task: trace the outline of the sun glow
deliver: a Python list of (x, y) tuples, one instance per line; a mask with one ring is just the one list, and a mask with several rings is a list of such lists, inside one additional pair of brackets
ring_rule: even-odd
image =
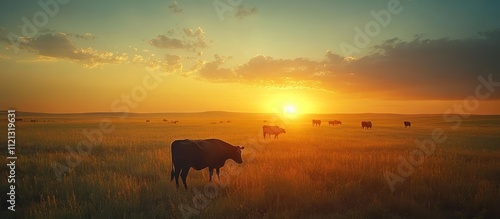
[(295, 115), (296, 113), (296, 107), (293, 105), (285, 105), (283, 109), (283, 112), (288, 115)]

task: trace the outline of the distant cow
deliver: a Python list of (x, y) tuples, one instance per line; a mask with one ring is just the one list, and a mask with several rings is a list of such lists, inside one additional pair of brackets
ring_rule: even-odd
[(372, 122), (370, 121), (362, 121), (361, 123), (363, 130), (364, 128), (368, 129), (371, 129), (372, 127)]
[(411, 127), (411, 122), (409, 121), (404, 121), (405, 128)]
[(321, 120), (312, 120), (312, 125), (315, 126), (320, 126), (321, 124)]
[(176, 187), (179, 188), (179, 183), (178, 179), (180, 175), (185, 188), (187, 190), (186, 178), (191, 167), (197, 170), (201, 170), (207, 167), (209, 168), (209, 180), (212, 180), (213, 172), (214, 168), (219, 178), (220, 168), (224, 166), (226, 160), (231, 159), (237, 163), (241, 164), (242, 162), (241, 152), (244, 147), (238, 146), (234, 146), (228, 143), (218, 139), (192, 140), (185, 139), (187, 140), (174, 140), (171, 145), (172, 163), (171, 178), (172, 181), (175, 177)]
[(167, 119), (163, 119), (163, 122), (168, 122), (168, 120)]
[(146, 120), (146, 123), (150, 122), (150, 120)]
[(281, 128), (278, 126), (269, 126), (265, 125), (261, 128), (263, 128), (263, 135), (265, 139), (267, 133), (270, 137), (272, 135), (276, 136), (273, 138), (277, 139), (279, 134), (284, 133), (286, 133), (285, 129)]
[(334, 121), (329, 121), (329, 125), (342, 125), (342, 122), (337, 120), (332, 120)]

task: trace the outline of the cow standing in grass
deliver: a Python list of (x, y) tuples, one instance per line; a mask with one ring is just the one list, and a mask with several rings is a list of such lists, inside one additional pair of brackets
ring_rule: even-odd
[(362, 121), (361, 124), (363, 129), (367, 128), (365, 129), (371, 129), (372, 127), (372, 122), (370, 121)]
[(411, 127), (411, 122), (409, 121), (404, 121), (405, 128), (407, 128)]
[(332, 120), (334, 121), (329, 121), (329, 125), (334, 125), (332, 126), (338, 125), (342, 125), (342, 122), (337, 120)]
[(191, 167), (197, 170), (201, 170), (207, 167), (209, 168), (209, 180), (212, 180), (213, 172), (214, 168), (219, 178), (220, 168), (224, 166), (226, 160), (231, 159), (237, 163), (241, 164), (243, 162), (241, 155), (243, 147), (239, 146), (234, 146), (228, 143), (218, 139), (192, 140), (185, 139), (187, 140), (174, 140), (171, 145), (172, 161), (171, 180), (175, 179), (177, 189), (179, 185), (178, 179), (180, 174), (185, 188), (186, 190), (187, 188), (186, 178)]
[(273, 138), (277, 139), (279, 134), (284, 133), (286, 133), (285, 129), (281, 128), (278, 126), (269, 126), (265, 125), (261, 128), (263, 128), (263, 134), (264, 138), (266, 138), (266, 134), (270, 136), (272, 135), (276, 136)]
[(321, 124), (321, 120), (312, 120), (312, 125), (315, 126), (320, 126)]

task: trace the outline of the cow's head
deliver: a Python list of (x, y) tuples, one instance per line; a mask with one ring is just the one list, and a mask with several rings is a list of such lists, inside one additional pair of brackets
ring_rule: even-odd
[(282, 129), (282, 133), (286, 133), (285, 129), (282, 128), (281, 131)]
[(240, 164), (243, 163), (241, 155), (242, 151), (245, 148), (242, 146), (237, 146), (235, 147), (234, 148), (234, 152), (232, 153), (231, 160), (232, 158), (235, 162)]

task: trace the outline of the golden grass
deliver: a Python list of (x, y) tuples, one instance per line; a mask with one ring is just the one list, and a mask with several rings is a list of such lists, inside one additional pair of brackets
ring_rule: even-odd
[[(198, 208), (194, 218), (438, 218), (446, 217), (461, 218), (498, 218), (500, 214), (500, 118), (475, 116), (469, 119), (457, 130), (450, 130), (451, 124), (443, 123), (440, 116), (358, 115), (315, 116), (324, 121), (340, 119), (345, 125), (313, 127), (310, 123), (312, 117), (303, 117), (280, 123), (288, 131), (276, 140), (263, 140), (261, 130), (264, 120), (273, 120), (267, 115), (238, 115), (228, 118), (213, 116), (211, 117), (181, 117), (176, 125), (163, 123), (161, 118), (150, 117), (150, 123), (146, 123), (144, 118), (130, 118), (124, 121), (113, 118), (114, 131), (105, 135), (101, 144), (92, 148), (90, 154), (79, 156), (80, 162), (59, 180), (52, 167), (56, 162), (67, 165), (68, 146), (76, 150), (77, 143), (85, 138), (82, 129), (92, 130), (98, 127), (99, 118), (39, 123), (17, 123), (17, 152), (19, 157), (17, 166), (18, 218), (180, 218), (184, 213), (179, 207)], [(221, 180), (215, 179), (213, 184), (208, 184), (208, 171), (190, 171), (187, 181), (192, 190), (177, 190), (170, 180), (170, 144), (173, 139), (219, 138), (233, 144), (246, 146), (241, 166), (228, 161), (221, 171)], [(438, 144), (433, 155), (427, 157), (403, 183), (397, 183), (393, 194), (383, 175), (385, 171), (397, 172), (400, 156), (407, 157), (416, 147), (414, 140), (428, 138), (435, 127), (443, 128), (448, 138), (444, 143)], [(206, 202), (196, 206), (193, 201), (205, 187), (216, 185), (217, 192), (209, 193), (216, 197), (205, 197)], [(371, 119), (374, 124), (373, 130), (362, 130), (358, 121)], [(409, 116), (414, 126), (406, 130), (401, 122)], [(7, 192), (8, 184), (2, 179), (0, 189)], [(2, 165), (2, 178), (7, 179), (6, 165)], [(4, 211), (0, 218), (6, 218), (13, 215)], [(223, 120), (231, 123), (209, 124)], [(2, 203), (7, 200), (3, 191)], [(0, 160), (6, 160), (3, 152)], [(0, 141), (6, 142), (4, 134)]]

